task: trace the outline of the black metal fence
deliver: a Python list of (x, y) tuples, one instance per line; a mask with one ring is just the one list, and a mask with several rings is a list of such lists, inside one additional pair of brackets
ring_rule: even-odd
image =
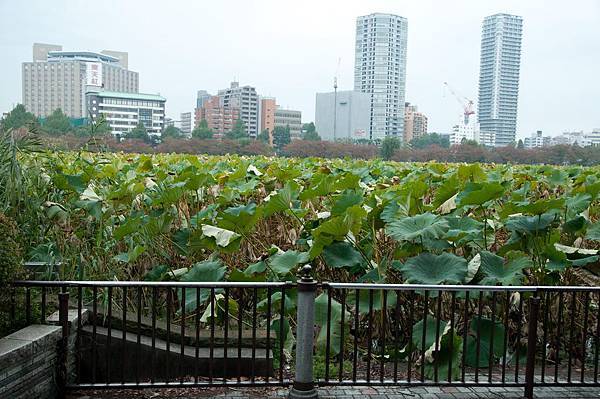
[[(294, 361), (293, 336), (300, 337), (302, 328), (314, 329), (314, 377), (312, 385), (407, 385), (523, 387), (530, 398), (535, 386), (598, 386), (600, 339), (600, 287), (429, 286), (425, 285), (325, 283), (303, 290), (299, 284), (277, 283), (74, 282), (18, 282), (13, 287), (11, 316), (15, 315), (15, 308), (24, 307), (26, 323), (42, 322), (62, 304), (63, 327), (68, 306), (77, 320), (70, 331), (75, 340), (71, 355), (75, 357), (75, 371), (67, 383), (67, 388), (199, 386), (289, 386), (293, 381)], [(325, 295), (325, 305), (310, 310), (316, 322), (311, 326), (295, 325), (297, 315), (305, 310), (296, 307), (298, 295), (307, 291), (312, 295)]]
[(245, 386), (274, 385), (285, 386), (290, 384), (287, 364), (290, 354), (284, 350), (284, 330), (291, 285), (286, 283), (213, 283), (77, 281), (66, 282), (24, 281), (15, 283), (12, 289), (11, 318), (15, 319), (16, 309), (24, 305), (27, 323), (46, 323), (53, 312), (58, 311), (61, 301), (71, 309), (71, 319), (76, 321), (70, 332), (75, 341), (70, 349), (75, 359), (74, 372), (67, 382), (67, 388), (162, 387), (177, 385), (190, 386), (221, 386), (230, 385)]

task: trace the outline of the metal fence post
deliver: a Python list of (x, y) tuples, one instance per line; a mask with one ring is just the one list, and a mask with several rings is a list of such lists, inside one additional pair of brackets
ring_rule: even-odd
[(535, 297), (529, 297), (529, 314), (528, 323), (527, 346), (527, 354), (525, 376), (525, 397), (528, 399), (533, 399), (535, 364), (535, 359), (537, 339), (537, 334), (538, 316), (540, 304), (540, 300), (536, 291)]
[(67, 376), (68, 348), (69, 330), (68, 313), (69, 293), (63, 288), (63, 292), (58, 294), (59, 304), (59, 323), (62, 329), (61, 339), (59, 343), (58, 354), (58, 374), (57, 378), (58, 392), (58, 398), (64, 398), (66, 394)]
[(295, 362), (296, 366), (294, 383), (287, 398), (294, 399), (318, 398), (313, 376), (313, 355), (314, 333), (314, 306), (317, 283), (311, 276), (311, 266), (305, 265), (301, 271), (298, 283), (297, 312), (297, 337)]

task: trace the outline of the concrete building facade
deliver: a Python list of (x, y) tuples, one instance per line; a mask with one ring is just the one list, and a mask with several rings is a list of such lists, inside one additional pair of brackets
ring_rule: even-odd
[[(60, 108), (68, 117), (77, 118), (87, 117), (85, 94), (88, 90), (99, 89), (129, 93), (137, 93), (139, 89), (139, 78), (138, 73), (127, 69), (127, 53), (104, 51), (103, 53), (62, 51), (62, 46), (36, 43), (33, 47), (33, 61), (22, 63), (22, 102), (28, 111), (39, 117), (45, 117), (51, 114), (55, 109)], [(121, 59), (108, 54), (108, 53), (121, 54)]]
[(507, 146), (515, 141), (516, 129), (522, 32), (522, 17), (508, 14), (495, 14), (484, 19), (482, 30), (479, 87), (478, 120), (481, 130), (493, 132), (495, 136), (494, 146)]
[(526, 137), (524, 140), (524, 144), (525, 148), (536, 148), (548, 146), (551, 144), (551, 137), (547, 136), (544, 136), (542, 131), (540, 129), (534, 133), (532, 133), (530, 137)]
[(180, 114), (180, 129), (183, 134), (187, 136), (191, 136), (192, 126), (192, 112), (185, 112)]
[(260, 110), (260, 132), (267, 130), (269, 131), (269, 134), (271, 134), (275, 126), (275, 110), (277, 109), (276, 100), (277, 99), (273, 98), (261, 97), (259, 106)]
[(201, 107), (196, 109), (195, 116), (195, 126), (198, 126), (201, 120), (206, 120), (209, 129), (211, 129), (215, 134), (222, 135), (232, 130), (236, 122), (240, 116), (239, 108), (235, 107), (224, 107), (222, 99), (218, 96), (213, 96), (208, 99), (203, 101)]
[(258, 135), (259, 125), (259, 99), (255, 88), (250, 86), (240, 86), (238, 82), (232, 82), (229, 88), (225, 89), (219, 90), (218, 95), (224, 108), (237, 108), (239, 111), (239, 118), (244, 122), (247, 132), (250, 137), (255, 137)]
[(316, 130), (323, 140), (333, 141), (337, 139), (349, 139), (353, 140), (364, 139), (369, 139), (371, 96), (370, 94), (356, 91), (338, 91), (337, 94), (333, 92), (316, 94), (315, 123)]
[(357, 17), (356, 25), (354, 90), (370, 94), (370, 124), (367, 138), (374, 140), (380, 140), (389, 135), (396, 136), (401, 140), (404, 132), (404, 115), (406, 72), (407, 40), (407, 20), (403, 17), (391, 14), (374, 13), (369, 15)]
[(160, 95), (136, 93), (128, 93), (98, 90), (95, 90), (86, 92), (86, 97), (87, 107), (93, 119), (104, 117), (114, 135), (125, 135), (138, 125), (138, 123), (142, 123), (149, 134), (158, 135), (162, 132), (165, 122), (165, 107), (166, 99)]
[(279, 107), (275, 109), (274, 116), (274, 127), (289, 127), (290, 131), (290, 136), (292, 140), (299, 139), (301, 138), (302, 123), (301, 118), (301, 111), (279, 108)]
[(428, 128), (428, 119), (426, 115), (418, 111), (418, 107), (407, 102), (405, 103), (404, 126), (403, 142), (408, 143), (413, 139), (427, 134)]

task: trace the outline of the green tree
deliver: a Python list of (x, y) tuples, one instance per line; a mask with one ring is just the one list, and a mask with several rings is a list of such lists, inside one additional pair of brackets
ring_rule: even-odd
[(442, 136), (436, 133), (432, 133), (430, 134), (426, 134), (415, 138), (410, 141), (410, 147), (420, 149), (428, 147), (432, 145), (437, 145), (444, 148), (449, 148), (449, 139)]
[(192, 137), (200, 139), (212, 139), (213, 137), (214, 132), (210, 129), (209, 128), (206, 119), (202, 119), (198, 125), (199, 126), (196, 126), (192, 132)]
[(63, 135), (73, 131), (73, 127), (67, 115), (63, 113), (61, 109), (57, 108), (44, 121), (42, 125), (42, 130), (48, 134), (53, 135)]
[(270, 141), (270, 136), (269, 131), (268, 129), (264, 129), (257, 137), (257, 140), (265, 143), (269, 143)]
[(151, 141), (150, 140), (150, 137), (143, 123), (139, 122), (136, 127), (126, 134), (126, 138), (133, 139), (141, 139), (147, 142)]
[(111, 132), (111, 129), (109, 125), (104, 116), (101, 116), (96, 119), (90, 118), (85, 126), (82, 126), (74, 130), (74, 134), (81, 137), (92, 136), (98, 136), (107, 134)]
[(524, 143), (522, 139), (519, 139), (517, 144), (517, 148), (522, 149), (524, 149), (525, 148)]
[(303, 140), (312, 141), (319, 141), (322, 139), (321, 138), (318, 133), (317, 134), (316, 128), (313, 122), (309, 122), (311, 123), (306, 123), (302, 125), (302, 130), (304, 133), (302, 138)]
[(381, 143), (380, 151), (380, 155), (383, 159), (387, 160), (391, 159), (395, 151), (401, 147), (401, 142), (397, 137), (393, 136), (386, 136)]
[(178, 128), (172, 125), (167, 127), (162, 131), (161, 136), (163, 138), (168, 138), (166, 137), (175, 138), (181, 138), (183, 135), (182, 131)]
[(476, 147), (480, 146), (479, 145), (479, 144), (476, 140), (468, 139), (464, 137), (463, 138), (461, 141), (461, 145), (466, 145)]
[(241, 119), (237, 119), (236, 123), (231, 131), (226, 133), (225, 136), (227, 139), (231, 139), (233, 140), (248, 137), (247, 131), (244, 123)]
[(15, 108), (9, 112), (7, 116), (0, 122), (0, 127), (4, 130), (13, 129), (17, 129), (26, 126), (30, 124), (37, 125), (37, 120), (33, 114), (26, 111), (25, 107), (21, 104), (17, 104)]
[(277, 152), (281, 152), (284, 147), (291, 142), (290, 129), (288, 124), (286, 127), (280, 126), (276, 126), (273, 131), (273, 144)]

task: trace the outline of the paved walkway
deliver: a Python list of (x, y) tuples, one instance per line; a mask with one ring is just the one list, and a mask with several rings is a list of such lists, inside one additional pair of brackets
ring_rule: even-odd
[[(324, 399), (434, 399), (492, 398), (502, 399), (507, 398), (523, 398), (523, 388), (492, 388), (426, 387), (398, 388), (384, 387), (332, 387), (319, 389), (319, 398)], [(212, 398), (235, 399), (248, 399), (265, 398), (280, 399), (287, 396), (288, 390), (280, 388), (228, 388), (212, 389), (192, 388), (188, 389), (157, 389), (85, 392), (75, 393), (67, 396), (71, 399), (81, 399), (146, 398), (150, 399), (167, 398)], [(564, 387), (545, 387), (535, 389), (534, 394), (535, 398), (559, 398), (563, 399), (572, 398), (600, 398), (600, 388)]]

